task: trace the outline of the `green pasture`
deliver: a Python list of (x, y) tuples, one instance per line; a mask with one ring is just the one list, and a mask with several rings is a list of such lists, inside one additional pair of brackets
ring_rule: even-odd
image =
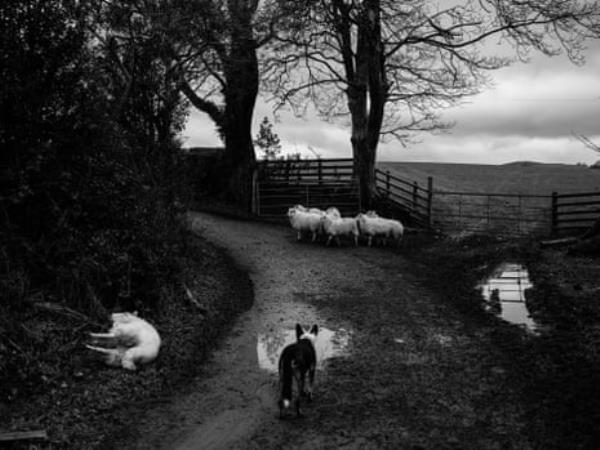
[(435, 190), (536, 195), (549, 195), (554, 191), (561, 194), (600, 191), (600, 169), (593, 169), (583, 166), (560, 164), (547, 164), (527, 162), (519, 162), (502, 165), (460, 164), (412, 162), (380, 162), (377, 166), (383, 170), (389, 169), (396, 172), (399, 176), (411, 181), (416, 181), (423, 186), (427, 186), (427, 176), (433, 176)]

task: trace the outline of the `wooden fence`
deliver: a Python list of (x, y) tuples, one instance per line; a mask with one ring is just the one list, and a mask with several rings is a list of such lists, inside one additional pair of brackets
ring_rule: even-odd
[(331, 206), (337, 207), (343, 215), (356, 215), (360, 210), (360, 200), (359, 191), (353, 175), (353, 159), (317, 159), (315, 160), (285, 160), (265, 161), (261, 162), (255, 175), (252, 210), (257, 215), (268, 220), (286, 220), (286, 214), (289, 207), (295, 204), (301, 204), (307, 207), (314, 207), (325, 209)]
[(561, 194), (554, 192), (552, 195), (552, 206), (551, 210), (552, 224), (552, 231), (554, 235), (576, 235), (584, 232), (591, 227), (600, 216), (600, 192)]
[(399, 208), (408, 216), (412, 226), (418, 226), (424, 228), (430, 228), (432, 224), (432, 209), (433, 181), (432, 177), (428, 177), (428, 183), (427, 187), (421, 187), (418, 183), (405, 180), (396, 175), (392, 174), (390, 170), (384, 171), (375, 168), (375, 181), (376, 187), (381, 196), (393, 205), (395, 204)]
[[(466, 231), (481, 232), (491, 232), (504, 235), (571, 235), (583, 232), (592, 225), (600, 215), (600, 192), (573, 194), (531, 195), (434, 190), (432, 177), (428, 178), (427, 186), (403, 179), (392, 171), (375, 169), (376, 187), (382, 200), (380, 213), (408, 221), (410, 226), (432, 229), (447, 234)], [(315, 159), (311, 160), (282, 160), (261, 162), (255, 174), (252, 211), (262, 218), (284, 220), (288, 208), (295, 204), (324, 209), (334, 205), (345, 215), (354, 215), (361, 210), (360, 190), (354, 177), (352, 159)]]
[(354, 181), (353, 172), (353, 161), (350, 157), (349, 159), (327, 159), (293, 160), (281, 160), (263, 161), (259, 163), (258, 174), (259, 181), (266, 182), (294, 184), (320, 184), (333, 182), (336, 183), (345, 183)]

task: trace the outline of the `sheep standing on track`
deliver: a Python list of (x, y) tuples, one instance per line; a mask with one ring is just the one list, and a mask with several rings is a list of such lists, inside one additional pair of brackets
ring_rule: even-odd
[(332, 207), (327, 210), (325, 215), (322, 220), (324, 233), (328, 236), (326, 243), (328, 246), (333, 238), (335, 238), (338, 246), (341, 246), (339, 236), (352, 235), (354, 238), (354, 242), (357, 247), (358, 243), (358, 239), (359, 233), (357, 221), (355, 218), (342, 217), (337, 209)]
[(335, 207), (330, 207), (325, 211), (325, 215), (328, 215), (334, 217), (341, 218), (341, 214), (339, 210)]
[(373, 211), (370, 211), (365, 214), (359, 214), (356, 218), (360, 228), (360, 233), (368, 237), (368, 246), (371, 248), (373, 237), (381, 237), (384, 247), (387, 243), (387, 238), (393, 238), (398, 245), (404, 233), (404, 227), (399, 221), (380, 217)]
[(302, 237), (302, 232), (310, 232), (312, 236), (312, 243), (316, 240), (318, 234), (322, 226), (322, 220), (324, 216), (324, 212), (319, 210), (319, 212), (312, 212), (301, 205), (296, 205), (293, 207), (289, 208), (287, 214), (291, 225), (297, 232), (297, 240), (300, 241)]

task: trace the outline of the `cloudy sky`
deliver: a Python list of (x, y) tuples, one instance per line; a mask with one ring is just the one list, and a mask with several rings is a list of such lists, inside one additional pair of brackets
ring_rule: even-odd
[[(420, 161), (500, 164), (517, 160), (523, 160), (553, 163), (592, 163), (600, 159), (600, 155), (588, 149), (578, 140), (572, 136), (572, 132), (585, 135), (600, 144), (600, 44), (596, 42), (588, 48), (586, 65), (574, 66), (564, 55), (552, 58), (535, 55), (528, 64), (520, 63), (491, 73), (494, 86), (467, 100), (461, 106), (444, 111), (442, 118), (456, 122), (455, 126), (449, 133), (434, 135), (427, 133), (417, 136), (417, 142), (404, 147), (397, 141), (381, 143), (377, 159), (391, 161)], [(309, 148), (324, 157), (351, 157), (350, 128), (320, 121), (315, 117), (297, 118), (289, 114), (281, 114), (275, 123), (271, 106), (260, 98), (254, 116), (254, 137), (263, 117), (267, 116), (274, 123), (274, 131), (279, 135), (285, 152), (299, 152), (307, 156), (313, 156)], [(186, 146), (212, 146), (221, 145), (212, 123), (204, 114), (193, 111), (183, 134)]]

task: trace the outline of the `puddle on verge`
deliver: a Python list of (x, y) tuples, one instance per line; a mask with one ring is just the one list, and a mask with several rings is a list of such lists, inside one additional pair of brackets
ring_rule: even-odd
[[(270, 372), (278, 372), (278, 363), (279, 357), (284, 347), (296, 341), (296, 337), (295, 330), (289, 330), (281, 329), (268, 333), (259, 335), (257, 343), (257, 352), (259, 367)], [(315, 343), (315, 348), (317, 356), (317, 362), (319, 367), (327, 359), (346, 355), (347, 348), (350, 336), (350, 332), (342, 328), (336, 331), (320, 327)]]
[(478, 286), (482, 291), (483, 297), (486, 303), (485, 307), (486, 311), (493, 312), (504, 320), (511, 323), (523, 326), (529, 331), (536, 333), (538, 331), (538, 325), (531, 317), (525, 303), (525, 290), (534, 286), (530, 281), (528, 271), (523, 265), (514, 263), (503, 263), (495, 269), (492, 276)]

